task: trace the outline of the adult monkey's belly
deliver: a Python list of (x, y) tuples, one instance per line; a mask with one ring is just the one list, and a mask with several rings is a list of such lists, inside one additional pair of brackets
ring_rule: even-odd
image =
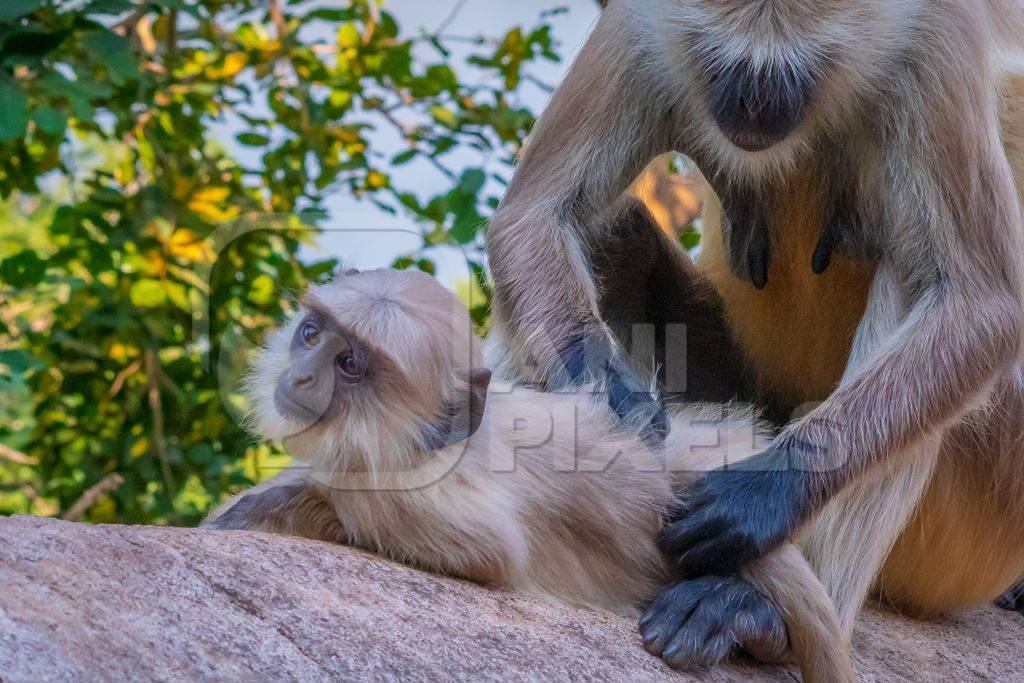
[[(1003, 387), (991, 403), (995, 408), (952, 430), (946, 438), (934, 477), (913, 519), (898, 539), (876, 582), (876, 594), (901, 608), (916, 614), (933, 614), (988, 603), (1024, 574), (1024, 515), (1007, 514), (1024, 506), (1016, 479), (1019, 468), (996, 454), (1007, 452), (1006, 435), (1014, 433), (1013, 421), (1024, 418), (1021, 391)], [(757, 389), (764, 402), (804, 408), (829, 396), (842, 377), (859, 320), (863, 314), (874, 268), (872, 264), (836, 254), (824, 275), (814, 275), (810, 262), (824, 221), (821, 209), (803, 202), (782, 203), (784, 210), (777, 224), (785, 227), (772, 235), (772, 263), (767, 286), (762, 291), (731, 273), (724, 246), (718, 198), (708, 191), (704, 213), (704, 230), (698, 267), (710, 277), (723, 300), (731, 331), (757, 382)], [(1019, 117), (1007, 129), (1007, 148), (1015, 162), (1024, 157), (1024, 132), (1024, 96), (1012, 98)], [(985, 553), (977, 553), (977, 538), (988, 538)]]
[(723, 300), (730, 328), (756, 378), (758, 391), (765, 401), (793, 407), (825, 399), (838, 384), (847, 361), (857, 324), (863, 314), (873, 272), (873, 265), (836, 254), (826, 273), (817, 276), (812, 270), (812, 255), (818, 242), (824, 220), (822, 209), (805, 201), (779, 202), (783, 211), (774, 223), (778, 228), (772, 236), (772, 258), (767, 285), (762, 291), (731, 273), (724, 245), (721, 224), (721, 205), (710, 191), (705, 204), (701, 254), (697, 264), (711, 279)]

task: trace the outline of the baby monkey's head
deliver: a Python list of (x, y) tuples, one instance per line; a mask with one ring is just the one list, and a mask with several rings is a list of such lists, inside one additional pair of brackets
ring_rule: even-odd
[(376, 456), (383, 448), (396, 455), (437, 448), (464, 440), (479, 427), (490, 374), (482, 365), (480, 349), (467, 308), (434, 278), (417, 271), (379, 270), (364, 272), (349, 270), (329, 284), (311, 287), (301, 302), (300, 310), (281, 329), (271, 334), (258, 357), (246, 387), (253, 406), (252, 426), (262, 438), (281, 440), (295, 457), (312, 460), (359, 455)]

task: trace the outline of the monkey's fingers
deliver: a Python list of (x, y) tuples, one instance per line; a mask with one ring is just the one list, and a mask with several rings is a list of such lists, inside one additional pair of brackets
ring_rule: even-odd
[(681, 576), (688, 578), (732, 573), (761, 556), (757, 546), (741, 534), (732, 529), (726, 520), (714, 517), (712, 513), (706, 513), (673, 524), (659, 536), (659, 546), (677, 569)]
[(683, 670), (708, 669), (718, 664), (737, 648), (743, 647), (755, 657), (765, 657), (767, 661), (778, 661), (785, 657), (789, 642), (785, 626), (777, 609), (763, 594), (737, 577), (705, 577), (697, 580), (681, 582), (665, 590), (652, 605), (641, 623), (641, 631), (645, 638), (645, 645), (652, 654), (660, 655), (670, 667)]
[(624, 424), (640, 433), (649, 446), (653, 447), (663, 442), (670, 430), (670, 423), (665, 409), (625, 362), (618, 358), (610, 341), (600, 332), (591, 332), (574, 336), (559, 354), (563, 367), (548, 381), (547, 388), (553, 390), (582, 385), (587, 382), (603, 382), (607, 391), (609, 407)]
[(588, 332), (574, 335), (558, 353), (562, 366), (554, 370), (546, 383), (546, 390), (554, 391), (579, 386), (591, 382), (602, 380), (613, 355), (613, 348), (609, 340), (601, 332)]
[(670, 425), (667, 413), (663, 405), (649, 392), (637, 389), (638, 380), (625, 373), (628, 369), (623, 370), (614, 363), (609, 366), (607, 388), (609, 406), (620, 420), (638, 430), (648, 445), (653, 447), (663, 442), (670, 432)]
[(695, 618), (693, 627), (689, 624), (678, 632), (676, 637), (662, 655), (666, 665), (676, 670), (685, 671), (697, 671), (711, 669), (727, 658), (736, 647), (735, 637), (729, 630), (709, 630), (706, 626), (707, 622), (700, 618)]
[(746, 654), (763, 663), (779, 664), (791, 662), (792, 658), (787, 627), (779, 609), (770, 599), (752, 586), (743, 582), (749, 590), (745, 595), (739, 613), (746, 616), (735, 620), (735, 634), (737, 643)]
[(665, 589), (660, 593), (644, 613), (639, 623), (640, 632), (646, 650), (656, 656), (660, 656), (668, 644), (673, 640), (681, 625), (685, 623), (700, 601), (702, 594), (700, 587), (706, 585), (698, 582), (680, 582)]
[(824, 273), (829, 267), (831, 263), (833, 253), (837, 245), (840, 235), (839, 228), (837, 224), (837, 218), (833, 217), (822, 232), (818, 243), (812, 256), (812, 270), (815, 274), (820, 275)]
[(723, 209), (722, 226), (731, 269), (738, 278), (747, 278), (759, 289), (763, 289), (767, 286), (769, 269), (771, 264), (771, 245), (770, 232), (764, 210), (763, 201), (754, 190), (730, 187), (721, 195)]
[(752, 233), (747, 248), (747, 259), (748, 271), (752, 282), (757, 289), (762, 290), (767, 286), (771, 259), (771, 246), (767, 226), (762, 225), (759, 229)]
[(778, 469), (776, 460), (782, 456), (770, 451), (744, 462), (742, 466), (749, 469), (715, 470), (702, 475), (685, 494), (683, 507), (676, 510), (659, 536), (659, 547), (686, 577), (731, 574), (777, 547), (806, 519), (812, 508), (806, 476), (803, 472)]

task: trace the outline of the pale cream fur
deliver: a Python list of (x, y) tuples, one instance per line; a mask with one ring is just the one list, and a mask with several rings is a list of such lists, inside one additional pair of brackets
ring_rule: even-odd
[[(784, 213), (773, 217), (773, 266), (765, 292), (733, 278), (713, 219), (701, 264), (719, 287), (733, 330), (763, 389), (789, 401), (825, 401), (783, 436), (847, 455), (840, 479), (813, 493), (832, 500), (801, 533), (809, 558), (836, 601), (847, 633), (870, 587), (909, 610), (931, 612), (979, 604), (996, 596), (1024, 572), (1024, 453), (1024, 390), (1020, 360), (1024, 330), (1024, 225), (1022, 221), (1024, 121), (1024, 3), (1019, 0), (614, 0), (542, 117), (488, 235), (500, 338), (523, 371), (544, 378), (558, 362), (550, 353), (581, 330), (602, 330), (582, 250), (601, 247), (606, 211), (655, 155), (674, 149), (691, 157), (707, 176), (769, 188)], [(707, 72), (738, 59), (812, 71), (824, 52), (829, 66), (804, 122), (785, 141), (763, 152), (743, 152), (724, 137), (708, 114)], [(831, 150), (849, 154), (856, 166), (854, 185), (879, 261), (855, 263), (838, 256), (824, 277), (811, 274), (810, 257), (831, 207), (822, 203)]]
[[(271, 338), (256, 362), (248, 390), (254, 402), (253, 429), (264, 438), (282, 439), (296, 459), (295, 468), (223, 505), (206, 522), (212, 524), (245, 497), (282, 483), (304, 482), (332, 508), (349, 542), (404, 562), (486, 584), (535, 593), (582, 606), (632, 615), (672, 578), (654, 542), (664, 512), (674, 499), (674, 491), (697, 472), (742, 460), (765, 442), (758, 423), (748, 413), (735, 413), (723, 407), (681, 410), (671, 415), (673, 430), (663, 448), (653, 451), (609, 416), (605, 394), (595, 390), (543, 394), (506, 380), (493, 383), (480, 429), (467, 441), (439, 451), (425, 451), (418, 445), (420, 408), (403, 405), (404, 396), (376, 389), (340, 421), (300, 426), (280, 416), (269, 397), (288, 363), (288, 344), (302, 313)], [(463, 343), (472, 336), (468, 314), (456, 298), (430, 278), (408, 272), (374, 271), (313, 289), (310, 295), (373, 344), (403, 360), (414, 383), (428, 378), (438, 399), (459, 389), (460, 367), (481, 362), (476, 345)], [(744, 576), (780, 607), (789, 631), (793, 652), (808, 681), (854, 680), (846, 642), (830, 600), (798, 550), (788, 545), (750, 567)], [(244, 519), (236, 528), (294, 531), (321, 538), (315, 528), (333, 528), (320, 519), (313, 526), (275, 519)]]
[[(878, 483), (873, 476), (827, 509), (817, 527), (822, 533), (804, 538), (818, 560), (819, 571), (829, 578), (835, 594), (854, 582), (868, 583), (881, 598), (912, 614), (933, 616), (990, 602), (1024, 574), (1024, 469), (1019, 462), (1024, 453), (1022, 376), (1019, 369), (1000, 383), (986, 406), (944, 439), (933, 469), (927, 466), (917, 473), (929, 481), (904, 482), (891, 489), (902, 499), (915, 499), (908, 491), (923, 490), (921, 504), (914, 510), (902, 510), (897, 521), (901, 531), (890, 554), (882, 553), (883, 566), (876, 580), (852, 576), (851, 568), (834, 554), (839, 541), (852, 545), (848, 526), (886, 525), (885, 519), (865, 524), (865, 498)], [(796, 192), (784, 220), (787, 228), (772, 245), (777, 249), (768, 286), (762, 292), (731, 274), (721, 237), (721, 207), (712, 192), (705, 200), (704, 247), (697, 265), (715, 281), (737, 340), (756, 371), (761, 390), (792, 404), (815, 404), (825, 399), (839, 384), (868, 295), (874, 265), (837, 255), (827, 273), (817, 277), (807, 266), (818, 239), (822, 217), (816, 204), (795, 199), (807, 193)], [(1008, 54), (999, 102), (1002, 138), (1020, 197), (1024, 201), (1024, 60)], [(844, 623), (852, 623), (861, 590), (854, 590), (845, 604)]]

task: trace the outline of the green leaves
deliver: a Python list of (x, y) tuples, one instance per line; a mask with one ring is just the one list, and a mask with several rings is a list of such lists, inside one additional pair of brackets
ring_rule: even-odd
[(130, 289), (130, 301), (136, 306), (143, 308), (156, 308), (164, 304), (168, 298), (163, 285), (159, 280), (149, 279), (142, 279), (133, 283)]
[(17, 83), (0, 78), (0, 141), (7, 141), (24, 137), (29, 119), (28, 104), (28, 99)]
[(446, 128), (453, 129), (457, 128), (458, 124), (458, 118), (453, 112), (440, 105), (431, 106), (430, 113), (435, 121)]
[(37, 109), (33, 114), (33, 119), (38, 127), (46, 132), (55, 135), (62, 135), (66, 128), (68, 122), (68, 118), (64, 113), (50, 107), (43, 106)]
[(61, 46), (64, 41), (71, 35), (71, 30), (64, 28), (50, 31), (32, 28), (30, 23), (30, 28), (19, 28), (7, 33), (3, 40), (0, 56), (6, 61), (19, 57), (28, 58), (41, 58)]
[(15, 255), (7, 258), (0, 262), (0, 281), (14, 288), (21, 289), (32, 287), (40, 283), (44, 278), (46, 271), (46, 264), (34, 251), (23, 251)]
[(82, 45), (107, 71), (112, 82), (119, 85), (139, 77), (136, 59), (127, 40), (108, 29), (86, 32), (81, 38)]
[(193, 524), (217, 501), (288, 463), (285, 456), (266, 445), (254, 445), (239, 422), (245, 403), (233, 390), (247, 350), (292, 309), (291, 294), (329, 278), (336, 263), (301, 250), (317, 237), (313, 227), (346, 227), (329, 209), (338, 198), (370, 202), (421, 233), (421, 243), (393, 264), (435, 274), (438, 247), (456, 245), (466, 253), (472, 278), (459, 287), (481, 332), (486, 329), (491, 294), (481, 265), (482, 231), (535, 116), (522, 102), (520, 89), (538, 60), (557, 58), (546, 19), (493, 36), (471, 36), (452, 50), (447, 36), (404, 32), (384, 1), (354, 0), (338, 3), (281, 2), (282, 16), (270, 18), (266, 3), (230, 0), (79, 0), (72, 2), (0, 0), (0, 199), (0, 239), (0, 441), (25, 453), (29, 463), (12, 470), (0, 459), (0, 513), (57, 514), (74, 503), (85, 489), (116, 471), (126, 482), (87, 515), (88, 521)]
[(20, 18), (41, 7), (44, 3), (39, 0), (3, 0), (0, 4), (0, 22), (5, 21), (9, 21)]
[(358, 28), (353, 23), (347, 23), (340, 26), (338, 30), (337, 41), (340, 48), (345, 49), (358, 48), (362, 43), (362, 36)]
[(237, 135), (236, 138), (238, 142), (246, 146), (255, 147), (265, 147), (269, 142), (269, 138), (264, 135), (248, 132), (250, 133), (242, 133)]
[(452, 238), (460, 244), (467, 244), (473, 241), (485, 221), (484, 217), (477, 211), (478, 196), (486, 181), (486, 177), (482, 169), (469, 169), (463, 173), (458, 185), (446, 198), (447, 210), (453, 215), (454, 220), (449, 232)]
[(84, 9), (84, 14), (89, 15), (97, 14), (100, 15), (116, 15), (131, 10), (136, 5), (130, 0), (92, 0)]

